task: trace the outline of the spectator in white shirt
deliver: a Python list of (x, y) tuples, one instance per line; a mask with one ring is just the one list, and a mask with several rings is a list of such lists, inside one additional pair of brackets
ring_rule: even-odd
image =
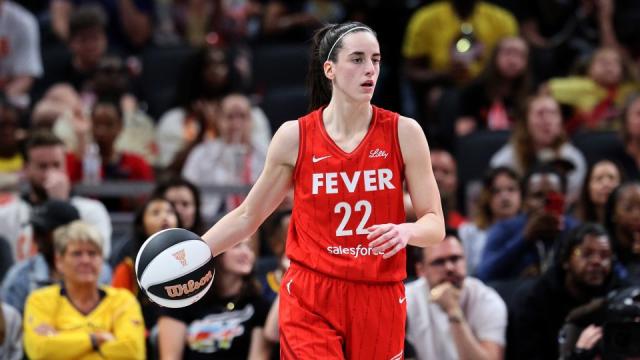
[(416, 268), (419, 279), (406, 285), (407, 307), (407, 341), (415, 351), (417, 359), (438, 359), (442, 360), (457, 359), (502, 359), (504, 354), (505, 334), (507, 323), (507, 310), (504, 302), (495, 291), (476, 279), (467, 276), (464, 250), (455, 232), (449, 230), (446, 237), (441, 243), (422, 249), (417, 249), (419, 253)]
[[(249, 185), (254, 183), (262, 171), (266, 158), (266, 152), (252, 140), (252, 126), (251, 103), (245, 95), (234, 93), (224, 97), (220, 106), (220, 115), (216, 122), (219, 133), (217, 138), (203, 141), (194, 147), (191, 151), (182, 170), (183, 177), (200, 187), (215, 185)], [(206, 221), (211, 221), (219, 214), (232, 210), (240, 204), (244, 196), (239, 194), (231, 194), (225, 197), (216, 194), (204, 193), (202, 201), (202, 211)]]
[(12, 206), (3, 205), (0, 209), (0, 227), (12, 246), (15, 262), (27, 259), (27, 258), (37, 253), (33, 237), (33, 230), (28, 222), (33, 207), (43, 204), (47, 200), (52, 199), (68, 201), (77, 208), (83, 220), (97, 227), (104, 240), (104, 256), (108, 258), (111, 248), (112, 225), (110, 217), (104, 205), (99, 201), (73, 194), (73, 190), (67, 166), (68, 155), (61, 140), (50, 132), (44, 131), (35, 131), (29, 138), (26, 144), (24, 176), (29, 184), (29, 191), (13, 202)]
[(28, 94), (33, 84), (35, 78), (42, 75), (43, 69), (40, 51), (39, 30), (37, 22), (34, 16), (21, 6), (12, 1), (0, 0), (0, 92), (4, 93), (11, 102), (20, 107), (27, 107), (30, 102)]

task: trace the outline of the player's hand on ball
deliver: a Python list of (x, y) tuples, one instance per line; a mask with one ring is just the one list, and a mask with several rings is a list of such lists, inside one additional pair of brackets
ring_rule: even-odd
[(369, 235), (366, 237), (370, 241), (369, 246), (375, 252), (384, 254), (382, 258), (387, 259), (396, 254), (407, 246), (410, 236), (409, 232), (403, 225), (405, 224), (381, 224), (379, 225), (374, 225), (368, 228)]

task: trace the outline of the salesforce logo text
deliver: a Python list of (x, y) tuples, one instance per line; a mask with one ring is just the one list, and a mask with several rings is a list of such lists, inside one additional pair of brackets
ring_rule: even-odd
[(361, 244), (356, 247), (352, 247), (332, 246), (327, 247), (328, 252), (333, 255), (349, 255), (357, 259), (360, 256), (376, 256), (385, 254), (382, 252), (375, 251), (371, 248), (367, 247), (363, 247)]

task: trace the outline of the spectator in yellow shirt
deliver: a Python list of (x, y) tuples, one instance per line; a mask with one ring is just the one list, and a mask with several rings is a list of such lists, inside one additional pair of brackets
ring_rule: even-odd
[(564, 126), (570, 134), (578, 130), (611, 129), (616, 124), (615, 120), (621, 115), (626, 99), (631, 93), (640, 89), (636, 74), (620, 52), (613, 47), (601, 47), (593, 53), (585, 75), (551, 79), (548, 83), (548, 89), (551, 95), (561, 104), (569, 106), (572, 110), (572, 116)]
[(54, 243), (56, 258), (56, 267), (63, 279), (61, 283), (36, 290), (29, 296), (25, 309), (24, 334), (24, 345), (26, 353), (30, 359), (100, 359), (107, 358), (145, 359), (144, 325), (140, 308), (134, 296), (127, 291), (106, 286), (98, 288), (98, 279), (103, 260), (102, 255), (102, 239), (96, 229), (81, 221), (75, 221), (54, 231)]
[[(452, 71), (456, 69), (463, 70), (467, 79), (480, 73), (492, 50), (503, 37), (517, 35), (518, 29), (517, 21), (511, 13), (502, 8), (483, 1), (459, 0), (439, 1), (418, 9), (412, 16), (407, 28), (403, 46), (403, 56), (410, 62), (417, 60), (428, 61), (428, 67), (434, 72), (444, 72), (453, 77), (464, 75)], [(469, 39), (473, 38), (478, 44), (470, 44), (469, 51), (477, 50), (476, 56), (469, 59), (457, 56), (467, 48), (463, 47), (456, 48), (456, 39), (468, 35)], [(481, 48), (476, 50), (473, 46), (477, 46)]]
[(442, 0), (420, 7), (411, 17), (407, 27), (402, 49), (402, 54), (405, 60), (406, 74), (414, 89), (420, 119), (429, 119), (428, 114), (435, 106), (444, 87), (453, 84), (458, 86), (466, 84), (477, 76), (484, 67), (494, 48), (503, 37), (514, 36), (518, 34), (518, 25), (516, 19), (509, 11), (484, 1), (474, 0)]

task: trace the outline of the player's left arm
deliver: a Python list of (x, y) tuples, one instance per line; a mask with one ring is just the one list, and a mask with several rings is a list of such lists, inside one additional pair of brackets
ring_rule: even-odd
[(388, 224), (370, 226), (368, 238), (372, 242), (368, 245), (375, 251), (385, 253), (383, 258), (388, 258), (396, 254), (409, 244), (415, 246), (424, 247), (441, 241), (445, 235), (445, 225), (439, 193), (431, 165), (429, 147), (423, 131), (415, 120), (401, 116), (398, 122), (398, 136), (405, 167), (405, 177), (410, 195), (417, 219), (415, 223)]

